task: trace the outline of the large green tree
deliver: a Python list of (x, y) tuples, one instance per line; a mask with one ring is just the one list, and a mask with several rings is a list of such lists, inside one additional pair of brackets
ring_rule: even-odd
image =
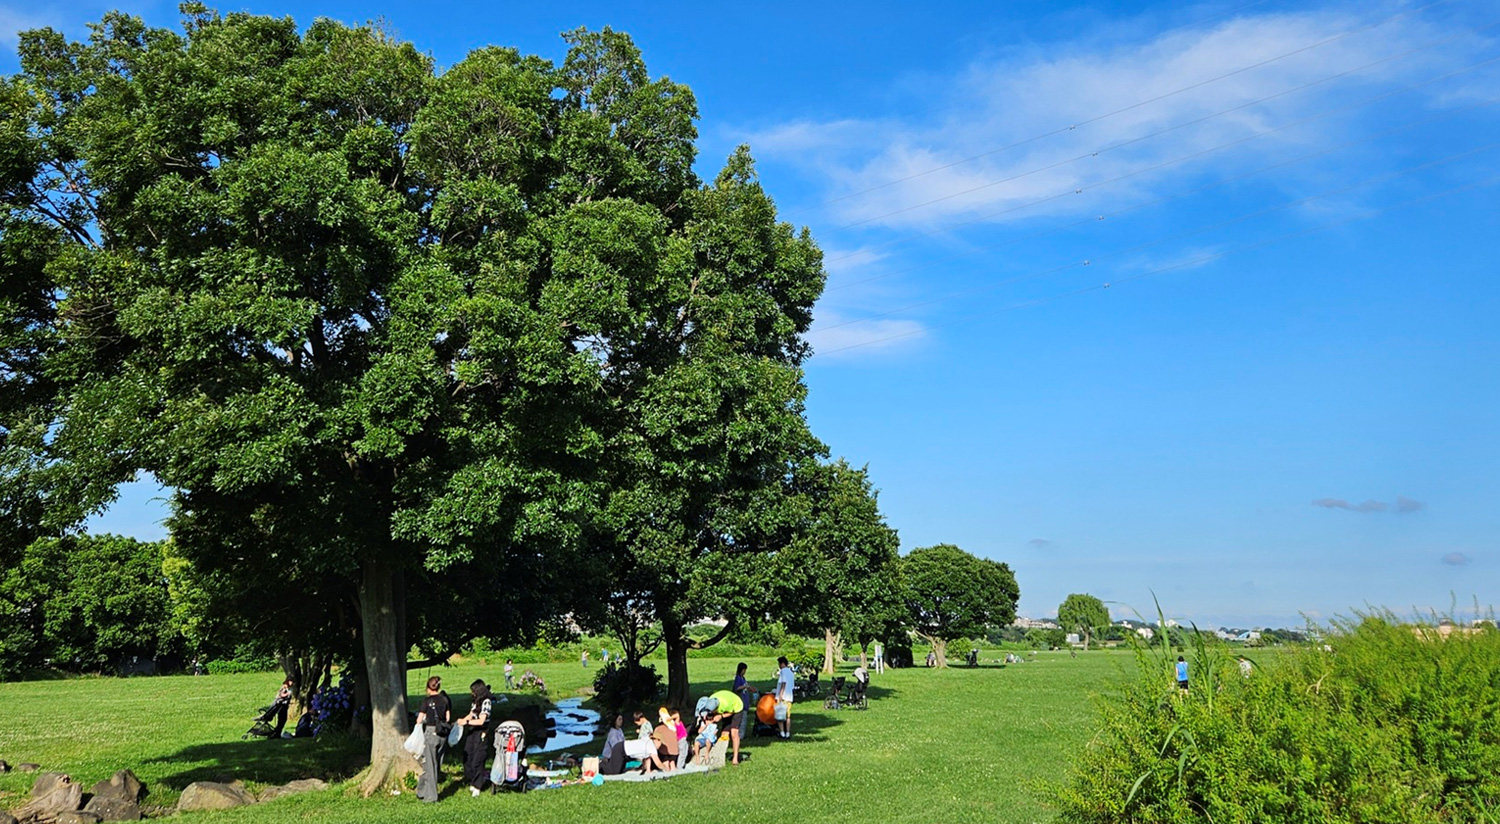
[(0, 83), (7, 140), (0, 158), (0, 244), (17, 318), (0, 342), (34, 381), (6, 384), (7, 403), (27, 412), (27, 450), (4, 467), (62, 469), (49, 505), (69, 518), (108, 501), (116, 485), (144, 469), (172, 489), (177, 550), (202, 575), (230, 575), (243, 592), (271, 577), (314, 590), (287, 614), (326, 627), (345, 603), (374, 717), (367, 793), (396, 780), (411, 763), (403, 754), (406, 652), (414, 638), (447, 649), (470, 633), (509, 634), (574, 602), (587, 535), (605, 525), (647, 584), (685, 693), (685, 625), (703, 614), (735, 614), (757, 598), (748, 554), (774, 551), (788, 467), (818, 449), (802, 418), (801, 336), (824, 279), (816, 246), (778, 221), (742, 150), (709, 187), (693, 177), (696, 104), (686, 87), (650, 76), (630, 39), (616, 32), (574, 32), (562, 66), (504, 48), (481, 49), (439, 76), (422, 53), (374, 28), (216, 13), (188, 3), (180, 33), (111, 13), (80, 44), (47, 29), (21, 36), (22, 73)]
[(851, 640), (863, 649), (867, 641), (885, 634), (904, 617), (898, 569), (899, 538), (878, 510), (878, 497), (864, 468), (856, 468), (842, 460), (813, 464), (805, 472), (798, 490), (808, 498), (807, 522), (799, 526), (791, 551), (795, 552), (794, 576), (778, 606), (779, 617), (791, 631), (823, 635), (825, 644), (824, 672), (833, 672), (839, 643)]
[(1014, 618), (1020, 590), (1008, 564), (974, 556), (951, 544), (941, 544), (914, 550), (902, 560), (907, 604), (914, 630), (918, 636), (932, 645), (939, 667), (946, 667), (946, 645), (953, 640), (983, 635), (990, 626), (1009, 624)]
[(1092, 595), (1075, 593), (1067, 596), (1058, 609), (1058, 621), (1063, 630), (1081, 635), (1084, 640), (1086, 650), (1089, 648), (1092, 636), (1098, 629), (1110, 626), (1110, 616), (1104, 602)]
[(0, 639), (0, 676), (48, 664), (73, 671), (112, 672), (125, 667), (136, 658), (150, 662), (162, 655), (181, 651), (182, 639), (178, 632), (163, 570), (163, 542), (143, 542), (119, 536), (72, 536), (38, 539), (24, 551), (19, 562), (0, 573), (0, 624), (6, 628)]

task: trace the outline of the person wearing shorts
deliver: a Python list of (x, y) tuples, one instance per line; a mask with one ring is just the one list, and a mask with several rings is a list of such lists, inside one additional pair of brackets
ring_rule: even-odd
[(782, 739), (790, 739), (790, 721), (791, 707), (795, 690), (795, 673), (786, 657), (782, 656), (778, 660), (779, 667), (778, 679), (774, 694), (779, 716), (777, 722)]
[(1183, 693), (1187, 693), (1189, 688), (1188, 671), (1188, 664), (1182, 656), (1179, 656), (1176, 665), (1176, 678), (1179, 688)]
[(720, 717), (719, 728), (728, 732), (731, 744), (731, 763), (740, 764), (740, 739), (739, 730), (745, 718), (745, 704), (742, 698), (731, 690), (720, 690), (708, 696), (717, 702), (717, 712)]

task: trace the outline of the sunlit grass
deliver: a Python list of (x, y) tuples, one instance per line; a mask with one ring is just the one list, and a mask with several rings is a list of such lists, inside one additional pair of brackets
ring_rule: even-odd
[[(1047, 804), (1051, 786), (1061, 781), (1069, 753), (1089, 738), (1093, 708), (1088, 696), (1105, 688), (1131, 660), (1129, 655), (1094, 651), (1086, 654), (1042, 653), (1034, 663), (1002, 667), (988, 662), (1002, 653), (986, 652), (982, 668), (891, 670), (873, 680), (869, 711), (830, 711), (811, 701), (794, 708), (794, 740), (749, 739), (749, 763), (717, 774), (641, 784), (570, 787), (515, 796), (470, 797), (460, 789), (456, 763), (449, 762), (444, 801), (432, 808), (409, 795), (359, 800), (344, 787), (223, 814), (225, 820), (253, 822), (297, 818), (328, 822), (369, 820), (472, 821), (517, 817), (534, 823), (609, 820), (634, 810), (653, 822), (777, 820), (778, 824), (837, 821), (941, 822), (964, 821), (1035, 822), (1053, 819)], [(149, 786), (148, 804), (166, 808), (189, 781), (242, 779), (253, 786), (318, 775), (338, 782), (356, 771), (364, 747), (339, 735), (316, 740), (240, 741), (253, 713), (275, 693), (277, 674), (60, 681), (0, 684), (0, 758), (68, 772), (87, 786), (121, 768), (132, 768)], [(540, 673), (558, 697), (587, 686), (595, 672), (573, 663), (517, 666)], [(457, 700), (475, 677), (502, 683), (501, 660), (434, 669)], [(728, 686), (736, 662), (732, 659), (694, 660), (695, 695)], [(0, 807), (16, 807), (33, 779), (13, 772), (0, 778)], [(769, 689), (772, 662), (751, 659), (750, 674), (760, 688)], [(411, 695), (417, 696), (429, 670), (411, 672)]]

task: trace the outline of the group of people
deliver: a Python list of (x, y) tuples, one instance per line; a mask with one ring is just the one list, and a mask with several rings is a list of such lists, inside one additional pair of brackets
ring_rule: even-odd
[[(626, 715), (618, 712), (611, 718), (600, 759), (600, 774), (617, 775), (625, 771), (627, 760), (639, 761), (641, 773), (682, 769), (688, 762), (703, 763), (722, 737), (727, 737), (729, 750), (724, 756), (727, 763), (740, 764), (740, 749), (755, 695), (748, 682), (746, 662), (738, 665), (731, 689), (716, 691), (698, 701), (691, 730), (684, 722), (681, 712), (664, 706), (659, 708), (655, 725), (644, 712), (633, 712), (632, 721), (636, 729), (635, 739), (627, 739), (625, 731)], [(776, 707), (774, 713), (779, 735), (783, 740), (790, 737), (791, 711), (795, 690), (795, 672), (786, 658), (781, 656), (773, 694)]]
[(423, 771), (418, 781), (417, 795), (420, 800), (431, 803), (438, 800), (438, 780), (453, 728), (463, 728), (464, 779), (472, 796), (479, 796), (490, 778), (486, 765), (495, 729), (500, 720), (495, 711), (496, 700), (489, 686), (481, 679), (477, 679), (470, 685), (471, 707), (467, 715), (454, 719), (451, 700), (442, 689), (440, 676), (433, 676), (426, 682), (426, 692), (416, 718), (416, 726), (422, 733), (422, 757)]

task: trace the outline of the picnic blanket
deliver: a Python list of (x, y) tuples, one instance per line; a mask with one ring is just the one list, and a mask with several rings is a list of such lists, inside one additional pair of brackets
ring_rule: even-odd
[(632, 771), (617, 775), (610, 775), (602, 776), (603, 780), (608, 781), (643, 782), (671, 778), (683, 775), (712, 773), (718, 771), (707, 766), (693, 764), (689, 764), (681, 768), (670, 771), (654, 771), (648, 774), (643, 774)]

